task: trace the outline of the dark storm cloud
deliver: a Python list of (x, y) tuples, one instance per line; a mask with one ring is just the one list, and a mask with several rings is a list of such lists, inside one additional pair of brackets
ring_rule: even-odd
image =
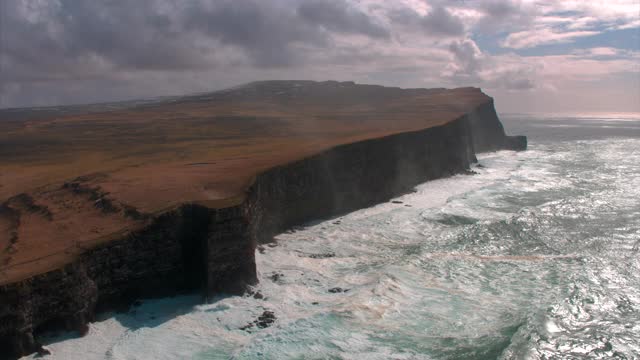
[(302, 43), (320, 46), (325, 45), (327, 35), (324, 31), (298, 17), (292, 9), (272, 3), (248, 1), (224, 1), (218, 3), (210, 8), (204, 8), (197, 6), (191, 6), (186, 13), (185, 19), (186, 29), (200, 32), (208, 36), (219, 40), (224, 44), (241, 47), (249, 54), (253, 63), (258, 66), (272, 67), (292, 65), (300, 60), (291, 47), (296, 43)]
[(433, 9), (425, 16), (423, 18), (421, 22), (422, 26), (431, 34), (445, 36), (456, 36), (464, 34), (464, 25), (461, 19), (453, 15), (443, 7), (439, 6)]
[(486, 15), (492, 18), (497, 19), (502, 19), (507, 18), (517, 13), (519, 7), (519, 3), (515, 2), (507, 1), (488, 1), (480, 4), (480, 8), (485, 11)]
[(519, 0), (490, 0), (475, 3), (476, 8), (484, 14), (477, 24), (478, 29), (485, 31), (496, 32), (502, 32), (506, 29), (520, 28), (528, 26), (535, 17), (535, 13), (534, 9), (528, 8), (525, 9)]
[(117, 71), (176, 71), (213, 69), (233, 47), (245, 55), (245, 62), (258, 67), (282, 67), (305, 62), (304, 54), (296, 46), (323, 48), (327, 46), (332, 33), (352, 33), (377, 38), (388, 37), (386, 30), (345, 2), (320, 2), (236, 0), (208, 1), (138, 0), (125, 3), (111, 0), (97, 1), (61, 0), (57, 2), (1, 1), (0, 42), (0, 61), (3, 67), (3, 82), (41, 81), (77, 78), (111, 77)]
[(95, 54), (108, 60), (118, 67), (130, 69), (170, 70), (207, 66), (196, 46), (192, 46), (180, 32), (174, 31), (172, 22), (168, 16), (157, 12), (153, 1), (145, 0), (128, 3), (126, 7), (117, 1), (85, 1), (61, 0), (62, 7), (57, 11), (55, 19), (63, 31), (56, 45), (65, 52), (68, 57)]
[(425, 35), (437, 37), (455, 37), (463, 35), (465, 30), (464, 24), (460, 18), (452, 14), (444, 7), (440, 5), (434, 4), (430, 12), (423, 16), (418, 13), (414, 10), (409, 8), (405, 8), (395, 9), (389, 13), (390, 19), (395, 23), (402, 26), (409, 26), (424, 32)]
[(2, 2), (1, 23), (2, 40), (0, 44), (4, 81), (39, 81), (67, 78), (101, 77), (108, 76), (104, 71), (111, 67), (128, 70), (171, 70), (209, 66), (200, 49), (193, 47), (184, 35), (174, 30), (170, 19), (154, 10), (154, 1), (140, 0), (130, 3), (126, 7), (115, 1), (84, 1), (60, 0), (59, 5), (53, 2), (39, 5), (28, 1), (22, 2), (14, 1)]
[(375, 38), (387, 38), (391, 35), (388, 30), (376, 23), (366, 14), (354, 8), (346, 2), (339, 0), (309, 0), (303, 2), (298, 9), (298, 14), (304, 19), (310, 23), (318, 25), (335, 32), (360, 34)]

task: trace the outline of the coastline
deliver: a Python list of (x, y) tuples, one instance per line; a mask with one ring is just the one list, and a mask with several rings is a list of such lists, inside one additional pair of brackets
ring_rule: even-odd
[(16, 357), (41, 349), (34, 334), (47, 329), (60, 328), (86, 333), (87, 323), (93, 320), (95, 313), (128, 304), (142, 297), (166, 296), (177, 293), (200, 291), (205, 298), (221, 293), (240, 294), (257, 281), (254, 254), (257, 244), (267, 242), (276, 234), (296, 225), (370, 206), (411, 190), (418, 183), (467, 171), (476, 153), (501, 149), (526, 149), (526, 139), (522, 137), (507, 137), (493, 107), (492, 100), (479, 105), (475, 110), (444, 125), (337, 146), (321, 153), (286, 165), (275, 167), (257, 176), (240, 205), (217, 209), (195, 204), (186, 204), (157, 216), (145, 228), (129, 233), (121, 238), (88, 250), (63, 268), (0, 287), (0, 302), (6, 305), (0, 312), (2, 318), (0, 353)]

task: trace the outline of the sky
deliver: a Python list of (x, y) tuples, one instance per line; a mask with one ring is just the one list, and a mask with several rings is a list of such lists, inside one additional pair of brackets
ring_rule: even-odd
[(288, 79), (336, 80), (404, 87), (480, 87), (493, 98), (499, 111), (524, 113), (603, 112), (640, 112), (640, 0), (535, 0), (202, 0), (109, 0), (95, 1), (73, 0), (1, 0), (0, 5), (0, 107), (40, 106), (111, 101), (213, 91), (256, 80)]

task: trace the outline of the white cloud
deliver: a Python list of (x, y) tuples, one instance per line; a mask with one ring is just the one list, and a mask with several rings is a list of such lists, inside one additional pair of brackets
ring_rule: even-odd
[(608, 47), (594, 47), (596, 48), (580, 49), (572, 52), (572, 54), (591, 57), (604, 56), (618, 56), (624, 53), (622, 50), (616, 48)]
[(615, 28), (619, 30), (636, 28), (640, 28), (640, 18), (634, 21), (626, 22), (616, 27)]
[(507, 34), (501, 43), (503, 47), (518, 49), (535, 47), (541, 45), (559, 43), (569, 43), (578, 38), (596, 35), (605, 31), (627, 29), (640, 27), (640, 4), (637, 0), (605, 1), (560, 1), (542, 2), (534, 0), (519, 1), (515, 0), (500, 1), (497, 5), (487, 6), (491, 1), (481, 0), (473, 3), (477, 9), (484, 9), (486, 15), (475, 20), (476, 30), (483, 31), (487, 26), (487, 22), (500, 25), (501, 31)]
[(613, 21), (630, 22), (636, 20), (640, 15), (640, 5), (637, 0), (593, 0), (589, 1), (577, 0), (570, 0), (542, 2), (535, 0), (528, 0), (529, 3), (533, 3), (540, 11), (544, 15), (563, 13), (573, 13), (571, 16), (579, 18), (586, 16), (595, 18), (601, 21)]
[(517, 32), (509, 34), (501, 43), (501, 46), (516, 49), (529, 48), (541, 45), (549, 44), (570, 42), (576, 38), (590, 36), (598, 34), (598, 31), (570, 31), (562, 32), (547, 28), (535, 28), (537, 29)]

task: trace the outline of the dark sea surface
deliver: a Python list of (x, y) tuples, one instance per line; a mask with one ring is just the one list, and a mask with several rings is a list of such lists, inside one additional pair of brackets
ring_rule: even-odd
[[(196, 295), (146, 301), (126, 314), (108, 314), (92, 325), (87, 338), (46, 337), (53, 359), (510, 359), (640, 359), (640, 115), (559, 116), (501, 115), (508, 133), (528, 135), (530, 147), (527, 152), (504, 151), (480, 155), (475, 175), (462, 175), (422, 184), (415, 193), (393, 199), (402, 203), (386, 203), (323, 222), (317, 222), (295, 232), (278, 236), (277, 246), (264, 248), (257, 256), (260, 283), (255, 289), (265, 298), (227, 297), (203, 306)], [(240, 329), (267, 312), (271, 310), (277, 319), (270, 327)]]

